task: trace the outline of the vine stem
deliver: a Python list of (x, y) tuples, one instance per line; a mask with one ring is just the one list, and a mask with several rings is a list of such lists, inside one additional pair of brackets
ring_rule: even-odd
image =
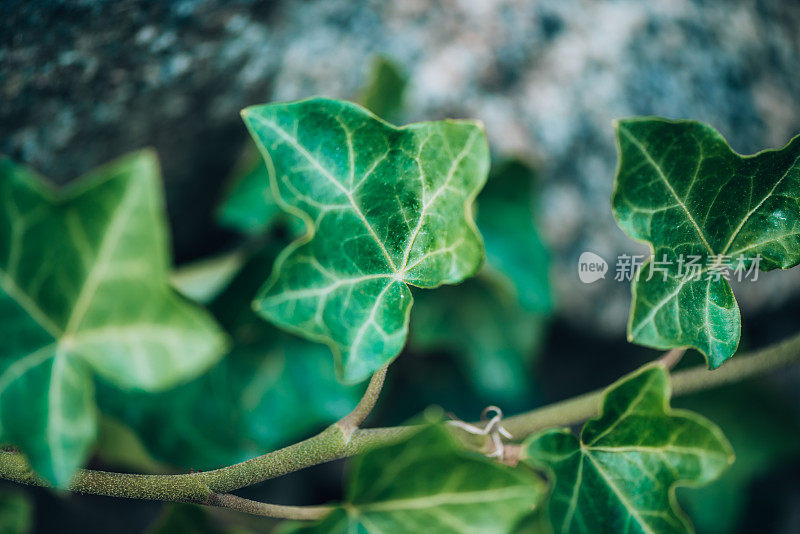
[[(331, 509), (323, 506), (302, 507), (273, 505), (254, 501), (227, 494), (233, 491), (315, 465), (359, 454), (379, 446), (395, 443), (414, 433), (417, 427), (409, 426), (368, 429), (358, 428), (374, 407), (386, 374), (385, 368), (375, 373), (362, 400), (350, 414), (313, 437), (273, 452), (236, 464), (211, 471), (172, 475), (147, 475), (125, 474), (91, 470), (79, 470), (68, 489), (75, 492), (126, 498), (194, 503), (229, 508), (252, 514), (291, 519), (315, 519), (323, 516)], [(673, 395), (682, 395), (739, 381), (800, 361), (800, 334), (777, 344), (733, 359), (712, 373), (702, 366), (672, 373)], [(603, 397), (603, 390), (599, 390), (502, 420), (503, 426), (519, 439), (543, 429), (580, 423), (596, 414)], [(43, 486), (48, 485), (35, 475), (24, 456), (15, 452), (0, 452), (0, 477), (20, 483)]]

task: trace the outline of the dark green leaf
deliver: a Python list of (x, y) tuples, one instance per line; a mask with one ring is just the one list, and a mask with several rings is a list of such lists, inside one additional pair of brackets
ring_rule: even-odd
[[(645, 118), (621, 121), (617, 127), (620, 161), (612, 202), (614, 213), (622, 229), (632, 237), (651, 244), (655, 260), (666, 261), (657, 272), (650, 261), (641, 269), (633, 284), (633, 301), (627, 335), (631, 341), (659, 349), (683, 346), (695, 347), (706, 355), (709, 367), (716, 368), (735, 352), (740, 339), (740, 314), (728, 280), (715, 274), (722, 265), (750, 268), (758, 255), (760, 269), (789, 268), (800, 262), (800, 137), (780, 150), (765, 151), (753, 156), (742, 156), (733, 151), (719, 133), (707, 126), (694, 122)], [(694, 256), (703, 270), (698, 277), (685, 265)]]
[(677, 485), (701, 486), (715, 479), (733, 462), (733, 450), (719, 428), (701, 416), (689, 411), (671, 409), (669, 405), (670, 391), (668, 371), (660, 364), (651, 364), (623, 378), (608, 389), (602, 403), (600, 415), (584, 424), (579, 441), (568, 429), (547, 430), (526, 440), (527, 462), (547, 468), (554, 480), (549, 501), (549, 514), (554, 530), (559, 533), (632, 532), (655, 533), (683, 533), (692, 531), (691, 525), (677, 506), (674, 492)]
[(544, 489), (542, 481), (526, 469), (509, 467), (475, 453), (465, 451), (440, 424), (426, 427), (407, 441), (366, 453), (352, 462), (347, 491), (347, 501), (316, 525), (294, 525), (287, 531), (298, 533), (346, 533), (350, 532), (408, 534), (435, 532), (439, 534), (473, 532), (487, 534), (512, 532), (514, 526), (540, 502)]
[(169, 249), (158, 165), (154, 153), (143, 150), (97, 170), (58, 192), (39, 176), (6, 160), (0, 160), (0, 328), (5, 342), (0, 347), (0, 438), (20, 446), (42, 478), (64, 487), (85, 458), (95, 436), (96, 426), (92, 374), (97, 374), (120, 387), (161, 390), (202, 372), (217, 360), (224, 351), (225, 338), (212, 318), (203, 310), (184, 301), (168, 287)]
[(148, 534), (245, 534), (251, 531), (244, 528), (223, 525), (216, 521), (208, 509), (196, 505), (176, 503), (167, 505), (159, 518), (148, 530)]
[(471, 204), (486, 179), (489, 155), (484, 132), (478, 123), (467, 121), (422, 122), (397, 129), (354, 104), (321, 98), (292, 103), (258, 106), (246, 109), (243, 115), (267, 162), (272, 189), (279, 197), (279, 206), (305, 219), (309, 234), (286, 249), (278, 260), (273, 275), (256, 301), (259, 312), (277, 325), (329, 345), (337, 357), (339, 375), (347, 382), (361, 381), (396, 356), (405, 343), (412, 300), (408, 284), (426, 288), (459, 282), (477, 272), (483, 260), (483, 248), (471, 215)]

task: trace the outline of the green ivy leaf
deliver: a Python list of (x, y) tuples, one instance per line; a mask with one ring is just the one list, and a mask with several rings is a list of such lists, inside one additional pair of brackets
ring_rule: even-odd
[(207, 373), (191, 382), (160, 394), (123, 393), (101, 385), (98, 391), (99, 404), (102, 410), (120, 419), (133, 428), (154, 456), (174, 466), (207, 470), (243, 461), (301, 438), (347, 414), (357, 403), (364, 388), (344, 386), (336, 379), (329, 352), (324, 346), (290, 336), (267, 323), (254, 313), (250, 305), (252, 296), (276, 257), (270, 246), (249, 261), (227, 289), (211, 303), (210, 308), (235, 341), (233, 350)]
[(29, 497), (22, 491), (3, 489), (0, 493), (0, 534), (26, 534), (32, 531), (33, 523), (33, 505)]
[(347, 501), (320, 522), (310, 526), (294, 524), (284, 532), (303, 533), (344, 533), (349, 532), (411, 534), (422, 532), (451, 533), (478, 532), (487, 534), (511, 532), (516, 524), (539, 504), (544, 492), (543, 482), (529, 470), (508, 467), (477, 453), (465, 451), (441, 424), (426, 427), (406, 441), (365, 453), (352, 462), (347, 491)]
[(388, 57), (381, 55), (377, 55), (372, 60), (367, 81), (358, 100), (362, 105), (376, 115), (386, 120), (395, 120), (402, 109), (405, 90), (407, 85), (407, 77), (400, 67)]
[(92, 374), (97, 374), (120, 387), (160, 390), (203, 372), (221, 356), (226, 340), (208, 313), (184, 301), (168, 287), (169, 250), (158, 166), (154, 152), (141, 151), (104, 166), (60, 191), (55, 191), (40, 176), (5, 159), (0, 161), (0, 329), (5, 342), (0, 347), (0, 439), (21, 446), (36, 471), (45, 479), (63, 488), (84, 460), (94, 438), (96, 427)]
[[(793, 268), (800, 260), (800, 138), (796, 138), (783, 149), (766, 151), (752, 156), (742, 156), (734, 152), (718, 132), (697, 122), (645, 118), (621, 121), (617, 126), (620, 161), (612, 203), (614, 213), (621, 228), (632, 237), (650, 244), (656, 260), (669, 262), (656, 271), (651, 261), (640, 270), (632, 286), (633, 301), (628, 328), (629, 340), (651, 347), (663, 349), (690, 345), (705, 354), (710, 368), (716, 368), (735, 352), (740, 339), (740, 313), (728, 280), (713, 273), (728, 261), (733, 267), (750, 268), (759, 254), (761, 270)], [(686, 263), (694, 256), (703, 270), (699, 277), (687, 276), (689, 269), (680, 263), (681, 255)]]
[(467, 121), (422, 122), (397, 129), (354, 104), (320, 98), (292, 103), (257, 106), (244, 110), (243, 117), (267, 161), (272, 189), (284, 209), (305, 219), (309, 234), (286, 249), (276, 263), (275, 271), (255, 302), (259, 313), (279, 326), (329, 345), (336, 356), (339, 375), (347, 382), (359, 382), (399, 354), (405, 342), (412, 299), (408, 284), (426, 288), (459, 282), (477, 272), (483, 258), (483, 247), (471, 216), (471, 204), (486, 179), (489, 155), (484, 131), (478, 123)]
[(671, 409), (669, 405), (670, 389), (668, 373), (663, 365), (651, 364), (633, 372), (608, 388), (603, 400), (600, 415), (584, 424), (579, 440), (567, 429), (547, 430), (526, 440), (527, 463), (547, 467), (554, 479), (549, 505), (550, 519), (555, 531), (562, 533), (624, 532), (679, 533), (692, 532), (691, 525), (677, 506), (674, 488), (679, 485), (699, 486), (715, 480), (734, 460), (733, 450), (719, 428), (701, 416), (689, 411)]

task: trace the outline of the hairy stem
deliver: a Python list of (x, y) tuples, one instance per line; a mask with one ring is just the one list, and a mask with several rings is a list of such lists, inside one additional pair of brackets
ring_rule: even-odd
[(332, 507), (326, 506), (289, 506), (270, 504), (256, 501), (229, 494), (224, 494), (212, 493), (204, 504), (210, 506), (225, 508), (249, 514), (283, 519), (304, 520), (315, 520), (323, 517), (332, 510)]
[(365, 392), (357, 406), (346, 416), (340, 420), (337, 424), (345, 433), (347, 437), (364, 422), (371, 412), (376, 404), (384, 383), (389, 364), (387, 364), (374, 373)]
[[(373, 407), (385, 375), (385, 369), (374, 376), (363, 399), (352, 413), (319, 434), (293, 445), (241, 463), (206, 472), (172, 475), (137, 475), (88, 470), (79, 470), (69, 489), (76, 492), (127, 498), (186, 502), (231, 508), (252, 514), (309, 519), (323, 516), (327, 511), (326, 507), (296, 507), (265, 504), (223, 494), (311, 466), (362, 453), (376, 447), (395, 443), (414, 433), (414, 426), (367, 429), (357, 428)], [(712, 373), (702, 366), (674, 373), (672, 377), (673, 396), (716, 387), (738, 381), (800, 361), (800, 334), (781, 343), (733, 359)], [(504, 426), (518, 439), (542, 429), (579, 423), (597, 414), (603, 392), (599, 390), (502, 420)], [(25, 484), (45, 486), (45, 482), (37, 477), (22, 454), (13, 452), (0, 452), (0, 477)]]
[[(796, 335), (782, 342), (745, 355), (736, 356), (714, 371), (710, 371), (703, 365), (671, 374), (672, 396), (687, 394), (736, 382), (800, 361), (800, 335)], [(548, 428), (577, 424), (593, 416), (597, 413), (604, 392), (604, 388), (503, 420), (503, 426), (517, 438)]]

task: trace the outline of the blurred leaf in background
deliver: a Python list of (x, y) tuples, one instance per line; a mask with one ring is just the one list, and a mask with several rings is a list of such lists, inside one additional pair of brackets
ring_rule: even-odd
[(800, 419), (790, 400), (784, 398), (772, 388), (763, 383), (742, 383), (736, 385), (677, 398), (672, 402), (676, 406), (693, 410), (713, 420), (724, 432), (734, 448), (736, 460), (729, 470), (711, 485), (695, 490), (679, 493), (680, 500), (685, 506), (698, 531), (711, 534), (722, 534), (739, 530), (740, 524), (747, 511), (748, 494), (755, 480), (788, 461), (800, 457)]
[(411, 345), (419, 350), (446, 349), (465, 365), (476, 388), (495, 402), (517, 407), (529, 400), (536, 389), (532, 367), (542, 343), (547, 318), (553, 307), (549, 275), (549, 254), (535, 225), (534, 203), (535, 173), (531, 167), (519, 160), (508, 160), (495, 167), (477, 201), (477, 223), (484, 240), (488, 260), (478, 276), (457, 286), (442, 288), (435, 292), (415, 291), (416, 310), (412, 323)]
[(27, 534), (32, 531), (33, 523), (33, 506), (27, 494), (21, 490), (9, 489), (2, 489), (0, 492), (0, 534)]
[(82, 466), (95, 439), (97, 422), (92, 375), (97, 375), (119, 388), (158, 391), (200, 374), (217, 361), (225, 350), (226, 338), (208, 312), (178, 296), (169, 286), (169, 245), (160, 171), (155, 152), (145, 150), (120, 158), (57, 190), (39, 174), (0, 158), (0, 274), (0, 333), (5, 341), (0, 347), (0, 440), (20, 446), (39, 476), (61, 488), (68, 484), (76, 469)]
[(407, 76), (396, 62), (384, 55), (378, 55), (373, 58), (366, 83), (359, 96), (356, 100), (382, 119), (392, 122), (399, 120), (402, 112), (404, 96), (408, 81)]
[(120, 393), (102, 385), (97, 389), (101, 409), (132, 427), (157, 459), (182, 468), (209, 469), (238, 462), (262, 454), (300, 438), (346, 415), (357, 403), (363, 388), (343, 386), (336, 380), (329, 350), (323, 345), (312, 343), (284, 333), (255, 315), (250, 305), (252, 296), (270, 269), (275, 256), (274, 247), (269, 248), (251, 259), (226, 290), (213, 301), (210, 308), (234, 339), (234, 348), (217, 366), (197, 380), (158, 395)]
[(427, 532), (460, 534), (466, 532), (507, 533), (543, 499), (547, 485), (536, 475), (525, 467), (513, 468), (478, 453), (465, 450), (442, 424), (427, 425), (403, 442), (368, 452), (352, 460), (347, 484), (346, 501), (316, 525), (290, 523), (282, 530), (283, 534), (315, 533), (382, 532), (397, 534), (413, 534)]

